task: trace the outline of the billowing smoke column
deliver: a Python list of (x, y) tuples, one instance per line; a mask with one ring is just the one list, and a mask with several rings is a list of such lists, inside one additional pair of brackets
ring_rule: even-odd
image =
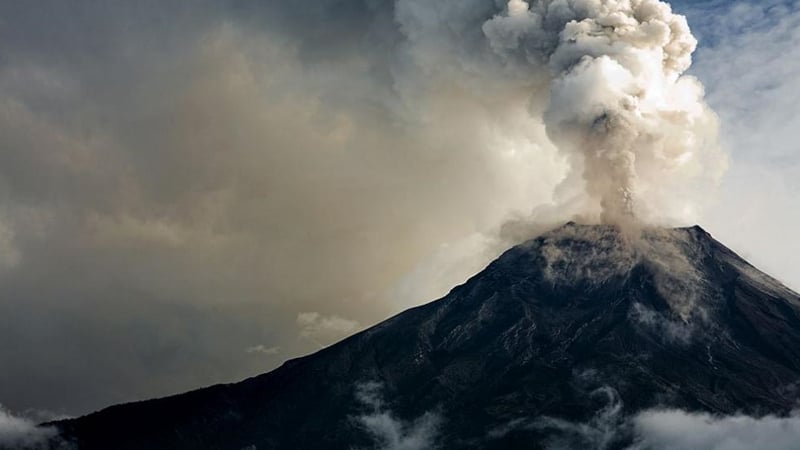
[(673, 14), (668, 4), (655, 0), (541, 0), (528, 3), (522, 0), (509, 0), (504, 12), (485, 22), (482, 28), (492, 51), (505, 62), (528, 71), (532, 77), (540, 77), (543, 70), (549, 78), (549, 99), (543, 112), (543, 120), (548, 136), (559, 149), (571, 155), (574, 167), (581, 167), (587, 193), (600, 208), (601, 221), (616, 222), (635, 215), (640, 206), (637, 202), (643, 188), (640, 178), (665, 178), (678, 168), (698, 159), (716, 133), (716, 118), (703, 101), (703, 88), (697, 79), (682, 74), (689, 68), (696, 43), (683, 16)]

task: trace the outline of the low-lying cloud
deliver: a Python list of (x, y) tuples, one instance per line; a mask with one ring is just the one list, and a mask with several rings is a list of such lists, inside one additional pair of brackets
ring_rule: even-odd
[(322, 315), (316, 312), (304, 312), (297, 315), (297, 323), (302, 337), (310, 340), (321, 346), (325, 343), (331, 342), (349, 335), (358, 330), (359, 326), (358, 322), (335, 315), (327, 316)]
[(354, 418), (355, 422), (375, 440), (374, 450), (430, 450), (438, 448), (437, 441), (439, 430), (442, 420), (438, 414), (431, 412), (427, 412), (415, 420), (408, 422), (401, 420), (395, 416), (384, 401), (382, 392), (383, 384), (375, 382), (359, 383), (356, 392), (356, 398), (361, 405), (367, 409), (365, 413)]
[(616, 390), (608, 386), (604, 386), (592, 392), (592, 396), (601, 397), (605, 404), (587, 423), (577, 423), (551, 417), (545, 417), (537, 419), (531, 424), (530, 428), (546, 431), (551, 435), (545, 446), (551, 450), (586, 448), (598, 450), (606, 450), (618, 442), (625, 433), (623, 411), (623, 404)]
[(30, 419), (17, 416), (0, 406), (0, 450), (72, 450), (72, 446), (58, 438), (56, 429), (49, 427), (40, 427)]
[(547, 416), (532, 418), (519, 418), (488, 431), (487, 436), (489, 440), (499, 439), (514, 431), (520, 430), (535, 431), (540, 440), (544, 436), (541, 444), (548, 450), (588, 449), (595, 450), (605, 450), (617, 446), (629, 436), (629, 426), (624, 413), (624, 405), (617, 391), (609, 386), (602, 386), (588, 393), (590, 397), (596, 399), (601, 406), (587, 422), (576, 422), (555, 417)]
[(514, 431), (534, 431), (547, 450), (567, 450), (578, 449), (603, 450), (614, 448), (629, 450), (745, 450), (749, 449), (782, 450), (796, 449), (800, 438), (800, 414), (794, 413), (788, 416), (717, 415), (705, 412), (695, 412), (672, 408), (658, 407), (637, 411), (626, 411), (625, 406), (615, 389), (610, 386), (603, 386), (587, 394), (599, 401), (600, 406), (586, 421), (571, 421), (556, 417), (521, 417), (490, 430), (487, 434), (489, 441), (501, 438)]
[(655, 410), (639, 413), (632, 419), (633, 429), (638, 441), (630, 450), (743, 450), (750, 449), (773, 450), (789, 450), (796, 449), (800, 440), (800, 416), (780, 417), (773, 416), (753, 417), (744, 415), (724, 416), (716, 416), (705, 413), (694, 413), (678, 410)]

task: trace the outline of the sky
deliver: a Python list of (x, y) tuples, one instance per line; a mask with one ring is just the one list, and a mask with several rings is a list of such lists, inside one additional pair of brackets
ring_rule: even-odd
[(700, 221), (713, 234), (761, 269), (773, 275), (796, 291), (800, 289), (800, 274), (795, 267), (800, 249), (800, 241), (793, 236), (800, 219), (800, 155), (796, 138), (800, 119), (800, 111), (797, 107), (800, 89), (800, 65), (790, 62), (800, 54), (797, 44), (800, 40), (798, 2), (770, 1), (761, 3), (740, 2), (729, 6), (721, 2), (710, 2), (707, 11), (724, 10), (722, 15), (704, 13), (704, 8), (686, 8), (691, 22), (695, 22), (701, 45), (695, 57), (694, 73), (704, 81), (707, 91), (707, 99), (720, 116), (722, 143), (731, 155), (731, 165), (719, 188), (718, 199), (703, 215)]
[[(385, 1), (362, 0), (303, 2), (207, 1), (0, 2), (0, 380), (0, 404), (13, 412), (39, 417), (83, 414), (110, 404), (170, 394), (219, 382), (231, 382), (269, 370), (287, 359), (311, 352), (409, 307), (437, 298), (478, 270), (507, 247), (536, 232), (528, 219), (533, 213), (541, 227), (556, 220), (569, 163), (548, 140), (542, 124), (532, 120), (541, 80), (521, 77), (517, 70), (488, 70), (486, 60), (467, 51), (482, 37), (480, 28), (461, 28), (477, 12), (489, 18), (503, 7), (488, 0), (435, 3), (401, 0), (400, 21)], [(800, 225), (800, 155), (794, 146), (800, 123), (800, 4), (770, 0), (758, 2), (674, 2), (675, 11), (686, 15), (699, 44), (690, 73), (704, 83), (707, 102), (719, 118), (720, 143), (729, 160), (717, 187), (705, 184), (669, 191), (669, 197), (697, 205), (679, 224), (699, 223), (718, 239), (795, 290), (800, 289), (800, 273), (795, 269), (800, 243), (794, 232)]]

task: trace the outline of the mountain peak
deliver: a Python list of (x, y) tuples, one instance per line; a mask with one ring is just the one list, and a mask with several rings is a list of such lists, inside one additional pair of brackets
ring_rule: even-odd
[(652, 281), (670, 301), (671, 305), (683, 314), (688, 314), (689, 302), (693, 301), (700, 290), (707, 260), (714, 257), (715, 249), (724, 248), (699, 227), (666, 229), (658, 228), (621, 229), (611, 225), (582, 225), (570, 222), (511, 249), (498, 259), (497, 264), (502, 264), (507, 271), (525, 270), (530, 280), (536, 280), (554, 288), (588, 290), (605, 285), (610, 282), (625, 283), (631, 276), (643, 271), (652, 277)]
[(590, 420), (604, 401), (629, 414), (656, 406), (728, 414), (739, 412), (786, 413), (794, 408), (800, 369), (800, 298), (778, 282), (753, 268), (699, 227), (667, 229), (645, 228), (632, 232), (608, 225), (582, 225), (570, 222), (510, 249), (479, 273), (438, 301), (414, 308), (328, 348), (290, 362), (273, 371), (236, 384), (216, 386), (173, 397), (113, 407), (85, 417), (57, 423), (62, 435), (85, 449), (191, 448), (258, 449), (306, 448), (329, 449), (370, 447), (372, 435), (363, 425), (387, 417), (410, 425), (402, 429), (425, 431), (435, 426), (437, 439), (449, 449), (484, 448), (488, 449), (533, 448), (547, 439), (548, 429), (528, 425), (545, 416), (570, 424)]

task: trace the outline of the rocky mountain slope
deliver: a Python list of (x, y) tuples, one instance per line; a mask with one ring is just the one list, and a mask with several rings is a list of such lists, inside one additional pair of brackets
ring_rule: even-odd
[(62, 436), (80, 449), (342, 449), (357, 448), (536, 449), (560, 439), (595, 439), (594, 448), (625, 447), (631, 438), (607, 429), (627, 414), (658, 406), (719, 413), (784, 414), (796, 407), (800, 376), (800, 297), (737, 256), (700, 228), (654, 229), (628, 234), (609, 226), (567, 224), (507, 251), (488, 267), (438, 301), (414, 308), (312, 355), (288, 361), (276, 370), (238, 383), (214, 386), (175, 396), (112, 407), (84, 417), (55, 423)]

